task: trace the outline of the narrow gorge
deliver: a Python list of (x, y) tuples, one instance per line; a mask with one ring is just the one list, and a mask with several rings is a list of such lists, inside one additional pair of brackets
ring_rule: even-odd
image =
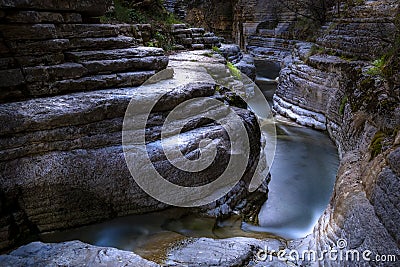
[[(39, 0), (0, 0), (0, 121), (2, 125), (0, 155), (0, 266), (397, 266), (400, 261), (400, 5), (398, 0), (352, 1), (307, 0), (297, 1), (213, 1), (174, 0), (126, 1), (90, 0), (79, 1)], [(152, 182), (160, 174), (166, 182)]]

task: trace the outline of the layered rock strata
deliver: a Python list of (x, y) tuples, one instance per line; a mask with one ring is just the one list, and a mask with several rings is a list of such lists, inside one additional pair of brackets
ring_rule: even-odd
[(317, 43), (330, 50), (345, 56), (359, 59), (374, 60), (389, 50), (395, 33), (395, 28), (394, 21), (396, 17), (396, 7), (399, 1), (393, 0), (387, 0), (383, 1), (367, 1), (364, 3), (354, 4), (354, 6), (342, 7), (339, 16), (336, 15), (333, 19), (324, 26), (324, 30), (319, 38), (317, 38)]
[(172, 24), (171, 27), (171, 32), (175, 40), (176, 48), (180, 48), (184, 49), (185, 48), (199, 50), (205, 49), (209, 49), (213, 47), (220, 47), (221, 45), (219, 37), (215, 36), (215, 34), (211, 32), (205, 32), (205, 28), (190, 28), (184, 24)]
[(137, 48), (138, 39), (123, 35), (125, 28), (117, 25), (84, 23), (86, 13), (65, 13), (64, 9), (49, 11), (41, 11), (10, 9), (3, 5), (0, 29), (2, 33), (1, 44), (1, 65), (0, 102), (7, 102), (45, 96), (57, 95), (81, 91), (87, 91), (128, 86), (136, 86), (141, 84), (156, 72), (166, 67), (168, 60), (161, 49), (147, 48)]
[[(213, 97), (221, 100), (228, 99), (216, 91), (218, 87), (206, 71), (196, 63), (192, 70), (186, 69), (179, 62), (174, 71), (169, 70), (145, 86), (138, 87), (150, 77), (167, 66), (168, 60), (162, 49), (136, 46), (142, 40), (126, 25), (91, 24), (92, 16), (102, 12), (92, 9), (94, 5), (103, 5), (102, 1), (83, 1), (81, 7), (75, 9), (75, 1), (70, 6), (58, 5), (46, 6), (46, 2), (35, 8), (36, 2), (10, 3), (2, 2), (1, 18), (2, 44), (0, 80), (2, 89), (0, 115), (3, 126), (1, 134), (0, 179), (1, 191), (0, 249), (7, 249), (22, 242), (28, 237), (41, 232), (59, 230), (92, 223), (115, 217), (164, 209), (167, 205), (157, 201), (145, 193), (134, 181), (126, 165), (121, 142), (122, 124), (127, 106), (132, 99), (140, 105), (161, 92), (165, 95), (151, 112), (146, 136), (149, 156), (160, 173), (164, 173), (174, 183), (190, 186), (205, 184), (217, 178), (230, 156), (229, 141), (223, 128), (217, 124), (201, 119), (201, 113), (186, 126), (183, 136), (187, 141), (182, 149), (190, 159), (200, 153), (199, 142), (207, 137), (215, 139), (218, 149), (218, 157), (211, 167), (196, 176), (174, 170), (166, 159), (159, 141), (162, 123), (169, 112), (182, 102), (197, 97)], [(197, 211), (216, 216), (226, 215), (237, 207), (251, 214), (257, 213), (251, 203), (265, 201), (266, 187), (262, 186), (256, 196), (247, 201), (248, 185), (257, 165), (261, 144), (256, 116), (245, 109), (236, 108), (250, 136), (251, 154), (244, 177), (227, 196)], [(212, 64), (225, 68), (219, 59), (210, 59)], [(225, 77), (230, 76), (229, 71), (225, 69)]]
[[(1, 120), (3, 125), (1, 147), (1, 249), (8, 248), (31, 234), (46, 229), (63, 228), (95, 221), (110, 216), (110, 211), (101, 210), (108, 205), (102, 197), (94, 195), (90, 179), (96, 180), (96, 164), (103, 164), (116, 150), (115, 146), (120, 143), (121, 117), (124, 113), (120, 95), (113, 95), (115, 89), (100, 93), (96, 90), (137, 86), (168, 65), (168, 59), (162, 49), (137, 47), (137, 38), (122, 35), (126, 28), (121, 26), (91, 23), (92, 17), (104, 14), (106, 1), (72, 2), (68, 4), (42, 1), (6, 2), (1, 4), (1, 60), (0, 81)], [(123, 157), (119, 155), (121, 162), (102, 174), (97, 171), (97, 176), (107, 175), (111, 178), (120, 172), (116, 169), (123, 168)], [(86, 185), (67, 182), (74, 175)]]
[(238, 45), (232, 44), (222, 44), (220, 48), (219, 49), (219, 53), (221, 53), (227, 61), (231, 62), (232, 64), (248, 77), (253, 80), (255, 80), (256, 75), (256, 71), (255, 64), (253, 57), (249, 54), (245, 53), (243, 53)]
[[(375, 76), (369, 70), (372, 66), (366, 61), (349, 60), (345, 57), (364, 58), (375, 58), (388, 50), (386, 42), (379, 38), (383, 35), (393, 40), (395, 33), (394, 14), (398, 14), (398, 8), (393, 1), (370, 1), (363, 5), (354, 7), (348, 11), (353, 17), (345, 17), (340, 20), (319, 39), (318, 43), (326, 45), (328, 50), (332, 49), (346, 57), (333, 56), (322, 53), (313, 53), (315, 46), (305, 43), (298, 43), (290, 59), (286, 59), (281, 74), (274, 104), (276, 112), (291, 118), (301, 124), (320, 129), (327, 129), (330, 135), (337, 145), (341, 156), (341, 162), (333, 195), (327, 209), (315, 228), (313, 236), (310, 240), (310, 247), (320, 252), (335, 247), (338, 240), (343, 239), (347, 241), (347, 249), (357, 250), (361, 253), (368, 250), (372, 252), (371, 260), (378, 255), (392, 255), (398, 258), (400, 254), (398, 228), (400, 215), (397, 207), (398, 195), (395, 188), (399, 186), (400, 179), (398, 171), (399, 153), (400, 98), (399, 93), (399, 84), (388, 83), (383, 77)], [(358, 266), (362, 264), (370, 266), (388, 266), (392, 263), (366, 262), (355, 261), (345, 262), (350, 266)], [(319, 264), (326, 266), (339, 266), (341, 262), (325, 260)], [(381, 21), (382, 13), (392, 16), (390, 20)], [(374, 30), (379, 23), (385, 29), (378, 33)], [(368, 49), (369, 44), (374, 44), (373, 49)], [(340, 30), (340, 40), (331, 38), (337, 38)]]

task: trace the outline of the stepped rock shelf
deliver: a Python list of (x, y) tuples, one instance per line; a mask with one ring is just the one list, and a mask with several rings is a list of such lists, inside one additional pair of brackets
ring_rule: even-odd
[[(97, 222), (116, 217), (165, 209), (167, 205), (157, 201), (142, 191), (132, 178), (126, 165), (121, 142), (123, 118), (128, 104), (133, 99), (139, 103), (147, 100), (161, 91), (165, 94), (150, 115), (151, 129), (146, 135), (150, 156), (160, 173), (170, 174), (169, 179), (175, 183), (190, 186), (210, 182), (217, 178), (223, 165), (229, 160), (229, 139), (221, 126), (201, 119), (200, 113), (185, 129), (184, 137), (187, 141), (182, 149), (192, 155), (199, 152), (198, 144), (205, 136), (217, 140), (218, 156), (212, 166), (199, 175), (189, 175), (175, 172), (166, 159), (159, 141), (163, 118), (181, 102), (198, 97), (212, 97), (224, 100), (224, 94), (216, 91), (218, 87), (198, 61), (222, 69), (221, 78), (231, 79), (223, 57), (210, 58), (195, 54), (196, 62), (170, 61), (171, 69), (166, 70), (169, 60), (162, 49), (138, 46), (148, 39), (149, 26), (143, 25), (114, 25), (93, 23), (94, 17), (105, 13), (107, 1), (88, 1), (17, 1), (1, 1), (0, 76), (0, 119), (2, 126), (0, 160), (0, 250), (9, 249), (42, 232), (66, 229)], [(249, 213), (257, 213), (254, 203), (266, 201), (266, 188), (265, 183), (247, 199), (249, 194), (247, 188), (260, 156), (261, 135), (255, 115), (246, 109), (235, 108), (250, 136), (251, 153), (245, 173), (241, 181), (224, 197), (210, 204), (192, 211), (217, 217), (226, 215), (236, 208)], [(57, 257), (68, 258), (67, 251), (80, 249), (86, 253), (88, 258), (72, 259), (70, 263), (82, 264), (96, 253), (111, 255), (118, 250), (97, 248), (76, 242), (68, 245), (44, 246), (33, 243), (25, 256), (0, 256), (0, 265), (28, 264), (37, 266), (54, 263), (46, 262), (50, 254), (57, 262)], [(219, 45), (219, 39), (201, 29), (190, 29), (191, 44)], [(126, 253), (118, 251), (117, 256), (87, 262), (93, 264), (119, 261)], [(163, 70), (166, 76), (154, 83), (139, 87), (152, 76)], [(135, 255), (123, 259), (132, 264), (146, 262)], [(58, 251), (53, 254), (44, 253), (50, 246)], [(136, 26), (140, 31), (132, 31)], [(34, 257), (29, 253), (35, 250)], [(180, 25), (179, 30), (186, 30)]]
[[(390, 81), (370, 74), (371, 63), (386, 54), (398, 40), (400, 31), (399, 18), (400, 11), (399, 2), (395, 0), (360, 1), (351, 5), (346, 5), (341, 1), (342, 5), (328, 11), (328, 22), (314, 33), (315, 43), (307, 43), (293, 40), (293, 31), (298, 14), (291, 12), (282, 13), (276, 12), (270, 7), (282, 1), (257, 1), (227, 1), (221, 4), (217, 1), (206, 2), (220, 7), (229, 3), (231, 7), (238, 7), (239, 12), (227, 17), (222, 15), (211, 20), (221, 20), (210, 27), (218, 28), (222, 31), (227, 19), (231, 24), (230, 37), (254, 56), (269, 61), (280, 63), (282, 68), (274, 101), (274, 111), (300, 124), (322, 130), (326, 129), (336, 144), (341, 155), (341, 161), (333, 194), (329, 205), (310, 236), (302, 240), (302, 244), (290, 243), (289, 248), (297, 247), (300, 251), (306, 249), (316, 249), (319, 253), (336, 246), (337, 239), (345, 239), (348, 244), (347, 248), (363, 251), (368, 250), (372, 251), (372, 259), (377, 255), (394, 255), (398, 262), (345, 262), (324, 260), (315, 265), (324, 266), (397, 266), (400, 259), (399, 236), (400, 230), (399, 195), (397, 190), (400, 186), (399, 164), (400, 160), (400, 135), (398, 130), (400, 123), (400, 75), (394, 72)], [(308, 266), (313, 264), (306, 260), (302, 262), (293, 262), (293, 265)], [(186, 15), (196, 8), (189, 5)], [(258, 5), (263, 5), (264, 9), (254, 10)]]
[[(399, 241), (400, 214), (398, 209), (400, 178), (398, 168), (400, 160), (400, 135), (398, 131), (400, 123), (400, 86), (398, 73), (394, 74), (390, 82), (370, 74), (371, 62), (385, 54), (398, 36), (400, 27), (398, 20), (400, 9), (398, 1), (381, 0), (370, 1), (347, 8), (340, 17), (336, 17), (321, 28), (315, 43), (310, 43), (295, 41), (285, 36), (285, 32), (278, 35), (265, 32), (251, 36), (249, 40), (249, 48), (254, 55), (262, 57), (268, 60), (281, 62), (282, 68), (274, 100), (274, 111), (300, 124), (322, 130), (326, 129), (337, 145), (341, 158), (334, 192), (329, 205), (316, 226), (312, 235), (305, 239), (309, 248), (321, 252), (334, 246), (337, 240), (346, 239), (348, 248), (360, 251), (370, 250), (373, 255), (395, 255), (398, 263), (400, 254)], [(393, 266), (397, 263), (359, 262), (346, 262), (346, 266)], [(343, 262), (325, 260), (318, 263), (322, 266), (342, 266)], [(278, 38), (283, 41), (267, 42), (272, 38)], [(286, 43), (286, 49), (281, 47)], [(381, 144), (377, 149), (376, 144)]]
[[(162, 209), (164, 205), (148, 197), (132, 180), (124, 162), (121, 145), (121, 131), (123, 114), (130, 99), (145, 100), (140, 90), (147, 93), (164, 88), (168, 105), (165, 110), (156, 110), (151, 115), (154, 133), (147, 136), (154, 145), (159, 137), (159, 119), (180, 102), (196, 96), (226, 97), (218, 94), (215, 84), (207, 82), (210, 77), (201, 68), (200, 63), (223, 68), (226, 60), (217, 56), (208, 57), (210, 51), (183, 52), (168, 59), (160, 49), (139, 47), (147, 42), (151, 25), (114, 25), (94, 24), (94, 17), (104, 13), (109, 1), (97, 0), (71, 1), (20, 0), (14, 1), (0, 0), (1, 7), (0, 68), (0, 117), (2, 122), (0, 164), (1, 171), (0, 250), (13, 248), (30, 235), (44, 231), (64, 229), (119, 216)], [(274, 101), (274, 111), (304, 125), (328, 131), (338, 148), (341, 159), (333, 194), (329, 204), (309, 237), (288, 242), (275, 239), (234, 238), (222, 240), (206, 238), (193, 238), (171, 246), (162, 263), (173, 266), (246, 266), (396, 266), (400, 259), (400, 214), (399, 209), (400, 163), (400, 80), (398, 74), (390, 81), (368, 74), (372, 61), (389, 51), (394, 38), (399, 36), (399, 4), (397, 0), (356, 1), (355, 5), (339, 5), (340, 15), (333, 10), (332, 18), (315, 34), (315, 44), (291, 40), (290, 30), (298, 16), (290, 11), (278, 13), (273, 8), (279, 1), (254, 0), (246, 1), (171, 1), (163, 1), (170, 10), (178, 11), (180, 17), (204, 26), (245, 48), (254, 56), (282, 64), (282, 68)], [(119, 265), (158, 266), (130, 252), (93, 246), (74, 241), (58, 244), (31, 243), (0, 257), (0, 265), (22, 266), (75, 265)], [(253, 133), (252, 147), (257, 150), (253, 153), (242, 181), (223, 199), (194, 211), (215, 216), (225, 215), (238, 207), (254, 213), (254, 203), (265, 201), (267, 188), (263, 185), (252, 195), (247, 194), (247, 185), (261, 144), (258, 131), (254, 131), (255, 116), (244, 109), (238, 109), (241, 118)], [(254, 262), (254, 256), (260, 249), (298, 251), (316, 250), (319, 254), (336, 247), (340, 239), (346, 240), (348, 249), (372, 252), (371, 257), (378, 255), (395, 255), (397, 262), (320, 261), (316, 263), (306, 259), (295, 261), (288, 257), (281, 261), (271, 252), (272, 262)], [(196, 28), (186, 29), (181, 25), (172, 29), (184, 48), (200, 49), (217, 41), (214, 36)], [(188, 136), (196, 145), (201, 137), (210, 132), (215, 133), (223, 150), (227, 148), (223, 133), (217, 125), (202, 123), (188, 124)], [(162, 79), (145, 89), (136, 87), (153, 74), (166, 68), (167, 64), (174, 69), (174, 79)], [(235, 60), (247, 59), (232, 45), (225, 56)], [(167, 168), (162, 157), (157, 159), (162, 169)], [(176, 182), (191, 181), (179, 175)], [(229, 82), (231, 78), (227, 73), (221, 77)], [(188, 146), (184, 148), (195, 151), (197, 147)], [(211, 170), (210, 180), (217, 174)], [(220, 160), (227, 160), (224, 153)]]

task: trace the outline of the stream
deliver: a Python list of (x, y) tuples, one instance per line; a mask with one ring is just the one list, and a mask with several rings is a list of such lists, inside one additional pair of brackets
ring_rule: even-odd
[[(145, 258), (159, 262), (171, 244), (187, 237), (197, 237), (226, 238), (238, 236), (251, 237), (269, 237), (273, 236), (291, 239), (303, 237), (311, 233), (314, 226), (328, 204), (333, 188), (339, 160), (337, 150), (335, 146), (326, 133), (298, 126), (285, 119), (277, 119), (277, 145), (275, 157), (271, 170), (272, 179), (269, 185), (268, 201), (263, 205), (259, 215), (259, 226), (243, 223), (239, 217), (233, 217), (215, 227), (216, 219), (185, 215), (185, 209), (170, 209), (165, 211), (141, 215), (137, 215), (114, 219), (106, 222), (65, 231), (42, 234), (40, 237), (43, 242), (60, 242), (72, 240), (80, 240), (94, 245), (112, 247), (135, 252)], [(267, 99), (271, 103), (276, 86), (275, 78), (279, 75), (279, 64), (263, 61), (256, 61), (257, 73), (257, 83)]]

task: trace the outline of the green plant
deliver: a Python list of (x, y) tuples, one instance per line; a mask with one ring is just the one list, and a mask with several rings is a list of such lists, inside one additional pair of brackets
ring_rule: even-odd
[(178, 19), (178, 17), (177, 19), (173, 13), (168, 13), (166, 17), (165, 21), (168, 25), (177, 24), (182, 24), (183, 22)]
[(100, 21), (103, 23), (107, 23), (117, 21), (115, 22), (132, 23), (144, 23), (148, 22), (148, 19), (145, 13), (139, 10), (131, 8), (123, 1), (121, 0), (115, 0), (114, 3), (114, 9), (110, 12), (106, 13), (104, 16), (100, 17)]
[(343, 60), (350, 62), (356, 60), (357, 60), (357, 58), (345, 55), (340, 55), (340, 58)]
[(348, 97), (346, 96), (344, 96), (341, 101), (341, 103), (339, 109), (339, 113), (342, 117), (343, 116), (345, 107), (348, 101)]
[(369, 148), (371, 155), (371, 160), (373, 159), (382, 152), (383, 144), (383, 140), (385, 136), (384, 132), (378, 131), (373, 138), (369, 147)]
[(140, 24), (143, 23), (147, 22), (147, 20), (145, 16), (140, 12), (138, 10), (130, 9), (128, 11), (129, 18), (131, 22)]
[(151, 24), (153, 30), (151, 30), (151, 37), (150, 41), (146, 43), (147, 46), (160, 47), (167, 51), (173, 50), (174, 44), (174, 38), (170, 32), (171, 24), (183, 23), (178, 19), (176, 18), (174, 14), (168, 12), (165, 8), (162, 0), (138, 1), (114, 0), (114, 9), (102, 17), (100, 17), (100, 20), (105, 23), (115, 22), (118, 23), (122, 23), (141, 24), (145, 23)]
[(221, 52), (222, 51), (218, 48), (220, 47), (214, 46), (213, 45), (212, 50), (213, 52), (218, 53), (220, 54)]
[(310, 49), (307, 55), (307, 58), (314, 55), (319, 54), (324, 54), (326, 51), (325, 47), (320, 46), (313, 44)]
[(155, 41), (156, 39), (157, 45), (158, 47), (162, 48), (167, 51), (168, 51), (172, 50), (173, 46), (172, 42), (168, 35), (167, 35), (162, 32), (157, 31), (154, 36)]
[(153, 43), (155, 42), (150, 42), (152, 41), (146, 43), (147, 48), (148, 47), (155, 47), (157, 46)]
[(376, 60), (372, 62), (373, 68), (372, 66), (369, 70), (368, 68), (367, 74), (371, 75), (372, 76), (383, 76), (383, 75), (382, 71), (385, 65), (385, 56), (380, 57), (382, 58)]
[(232, 76), (238, 79), (241, 79), (241, 73), (239, 69), (230, 62), (227, 62), (227, 66)]

